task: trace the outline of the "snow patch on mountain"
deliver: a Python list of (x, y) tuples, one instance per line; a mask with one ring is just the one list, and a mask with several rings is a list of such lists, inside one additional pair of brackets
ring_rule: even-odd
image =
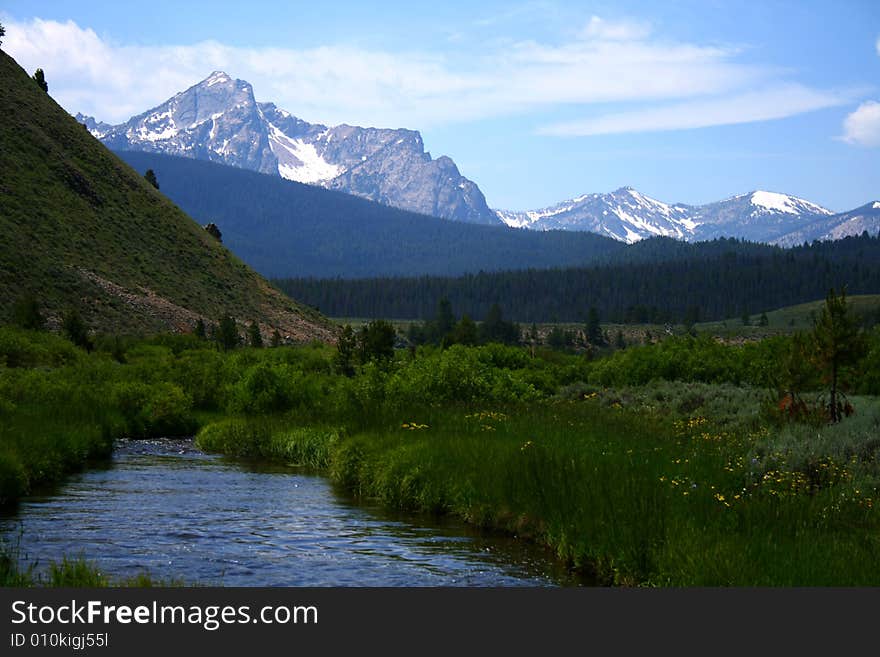
[(169, 110), (151, 115), (144, 120), (136, 129), (130, 129), (127, 134), (141, 140), (152, 142), (161, 141), (175, 137), (180, 131), (174, 121), (170, 108)]
[(283, 178), (304, 183), (316, 183), (330, 180), (342, 173), (343, 168), (328, 162), (319, 155), (313, 143), (305, 143), (302, 139), (293, 139), (285, 134), (274, 124), (268, 123), (270, 131), (269, 138), (270, 146), (278, 159), (278, 171)]
[(809, 213), (830, 215), (834, 213), (822, 207), (799, 198), (779, 193), (758, 190), (751, 194), (751, 201), (752, 205), (772, 211), (795, 215), (805, 214), (805, 208)]
[(214, 86), (215, 84), (226, 83), (230, 82), (231, 78), (225, 73), (221, 71), (214, 71), (209, 77), (204, 80), (203, 84), (207, 87)]
[(607, 194), (586, 194), (547, 208), (523, 212), (496, 210), (496, 214), (502, 222), (511, 227), (526, 227), (539, 230), (559, 229), (564, 230), (586, 230), (608, 235), (618, 240), (630, 243), (652, 236), (667, 236), (681, 239), (688, 235), (690, 223), (685, 206), (667, 204), (647, 196), (630, 187), (625, 187)]

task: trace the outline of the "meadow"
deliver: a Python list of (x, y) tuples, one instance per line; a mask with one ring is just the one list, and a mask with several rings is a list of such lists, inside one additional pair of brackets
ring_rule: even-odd
[[(492, 344), (398, 350), (390, 357), (366, 359), (343, 372), (336, 348), (317, 343), (292, 347), (220, 349), (214, 343), (185, 334), (144, 337), (98, 336), (89, 354), (56, 335), (0, 327), (0, 498), (5, 506), (111, 454), (113, 438), (196, 434), (200, 448), (237, 457), (303, 465), (328, 476), (354, 494), (400, 510), (455, 515), (477, 525), (499, 529), (548, 546), (571, 567), (588, 571), (600, 584), (666, 586), (728, 586), (875, 585), (879, 584), (880, 501), (880, 331), (870, 332), (858, 359), (841, 371), (841, 387), (852, 412), (835, 424), (823, 414), (827, 393), (819, 369), (792, 373), (793, 337), (779, 336), (740, 345), (726, 344), (707, 336), (680, 336), (594, 355)], [(793, 414), (780, 400), (796, 381), (806, 413)]]

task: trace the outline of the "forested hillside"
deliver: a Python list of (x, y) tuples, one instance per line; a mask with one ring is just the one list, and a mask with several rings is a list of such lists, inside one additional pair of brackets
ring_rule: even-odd
[(213, 221), (221, 230), (224, 244), (262, 274), (275, 277), (302, 276), (332, 277), (401, 276), (417, 274), (454, 275), (469, 272), (502, 270), (514, 268), (586, 265), (625, 248), (625, 244), (590, 233), (539, 232), (456, 222), (408, 212), (346, 194), (223, 165), (172, 156), (134, 152), (118, 152), (119, 156), (140, 172), (154, 169), (162, 192), (204, 225)]
[(822, 298), (830, 288), (846, 288), (850, 294), (880, 293), (880, 237), (865, 235), (837, 241), (816, 243), (787, 250), (726, 239), (690, 245), (670, 240), (652, 240), (631, 246), (624, 254), (633, 262), (604, 264), (591, 267), (470, 274), (458, 277), (375, 278), (358, 280), (290, 279), (275, 281), (284, 291), (334, 317), (431, 318), (441, 297), (449, 298), (456, 313), (482, 320), (494, 302), (500, 304), (508, 318), (523, 322), (584, 321), (591, 306), (598, 309), (604, 321), (631, 322), (700, 321), (729, 318)]

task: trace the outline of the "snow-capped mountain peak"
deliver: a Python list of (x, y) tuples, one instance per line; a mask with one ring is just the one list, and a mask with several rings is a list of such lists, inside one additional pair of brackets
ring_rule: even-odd
[(355, 127), (343, 124), (332, 128), (304, 121), (270, 103), (258, 103), (249, 82), (233, 78), (223, 71), (214, 71), (205, 79), (161, 104), (121, 125), (100, 127), (94, 123), (86, 126), (110, 148), (163, 153), (212, 161), (284, 177), (291, 180), (335, 189), (408, 210), (455, 220), (495, 224), (499, 221), (488, 207), (483, 195), (475, 184), (461, 175), (453, 162), (445, 157), (434, 159), (425, 151), (420, 134), (414, 131)]
[(795, 215), (809, 215), (813, 214), (828, 215), (833, 214), (830, 210), (800, 198), (780, 193), (758, 190), (749, 194), (751, 204), (757, 208), (766, 211)]
[(212, 86), (219, 83), (227, 83), (231, 81), (231, 79), (229, 75), (222, 71), (214, 71), (204, 80), (200, 84), (207, 86)]
[(526, 227), (541, 230), (557, 229), (566, 230), (589, 230), (629, 243), (651, 236), (667, 236), (683, 239), (687, 233), (687, 216), (684, 206), (667, 204), (642, 194), (632, 187), (626, 186), (606, 194), (586, 194), (550, 207), (526, 212), (496, 211), (499, 218), (506, 224), (513, 227)]
[(829, 216), (820, 216), (774, 241), (780, 246), (794, 246), (805, 242), (835, 240), (855, 235), (859, 235), (866, 231), (872, 235), (876, 235), (880, 230), (880, 202), (875, 201), (850, 211), (836, 214)]
[(89, 132), (94, 136), (99, 139), (113, 129), (112, 125), (97, 121), (94, 117), (77, 113), (74, 118), (80, 123), (84, 125)]
[(537, 229), (589, 230), (630, 243), (649, 237), (664, 236), (693, 241), (725, 236), (733, 236), (760, 241), (772, 241), (817, 219), (830, 217), (833, 213), (824, 207), (794, 196), (761, 190), (740, 194), (721, 201), (700, 206), (666, 203), (643, 194), (627, 185), (607, 194), (586, 194), (544, 209), (522, 212), (496, 211), (500, 219), (509, 226)]

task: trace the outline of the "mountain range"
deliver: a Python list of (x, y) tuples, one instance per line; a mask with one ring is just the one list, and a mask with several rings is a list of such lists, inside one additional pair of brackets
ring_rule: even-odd
[(333, 127), (309, 123), (270, 103), (256, 102), (251, 84), (215, 70), (209, 77), (156, 107), (115, 126), (78, 114), (76, 118), (109, 147), (118, 151), (137, 151), (180, 156), (225, 164), (346, 193), (408, 211), (463, 222), (540, 230), (589, 231), (628, 243), (660, 235), (693, 242), (729, 237), (782, 245), (830, 239), (880, 230), (880, 204), (873, 202), (849, 212), (836, 213), (810, 201), (782, 193), (758, 190), (703, 205), (661, 202), (626, 186), (609, 193), (589, 193), (548, 207), (529, 211), (492, 210), (476, 183), (462, 176), (452, 159), (443, 155), (435, 159), (425, 150), (420, 132), (404, 129), (363, 128), (344, 124)]
[(588, 194), (542, 209), (524, 212), (496, 211), (506, 225), (541, 230), (591, 231), (629, 243), (656, 236), (664, 236), (692, 242), (709, 240), (721, 237), (734, 237), (751, 241), (790, 246), (816, 240), (838, 239), (868, 231), (873, 234), (880, 230), (880, 203), (874, 202), (852, 211), (837, 214), (812, 202), (789, 195), (759, 190), (704, 205), (668, 204), (649, 197), (630, 187), (625, 187), (606, 194)]
[(270, 103), (257, 103), (251, 84), (217, 71), (196, 85), (120, 125), (112, 126), (79, 114), (75, 117), (107, 146), (115, 150), (132, 150), (182, 156), (235, 166), (292, 180), (342, 191), (398, 208), (452, 220), (483, 224), (500, 224), (476, 184), (462, 176), (452, 160), (444, 155), (435, 159), (425, 150), (420, 132), (403, 129), (362, 128), (343, 124), (333, 127), (309, 123)]

